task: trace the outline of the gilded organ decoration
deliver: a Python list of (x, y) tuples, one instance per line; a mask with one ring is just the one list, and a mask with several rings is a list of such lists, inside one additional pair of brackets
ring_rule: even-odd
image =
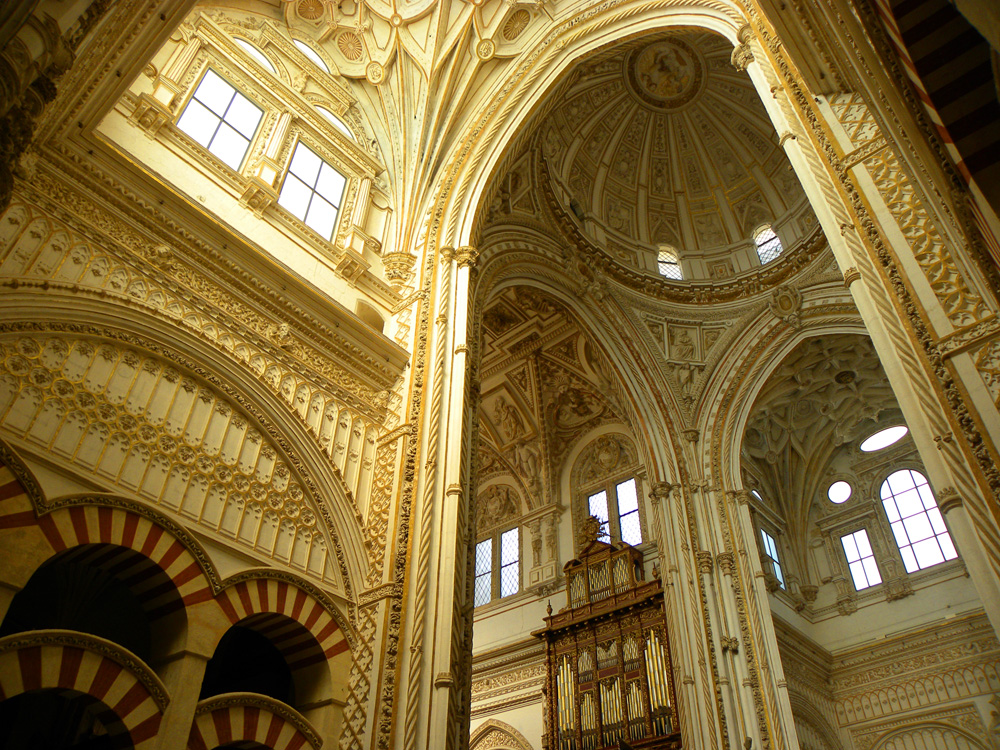
[(546, 627), (532, 633), (545, 641), (547, 670), (546, 709), (547, 747), (559, 750), (596, 750), (624, 742), (633, 747), (680, 748), (680, 737), (663, 608), (663, 590), (659, 579), (644, 581), (641, 554), (627, 544), (608, 544), (597, 539), (599, 524), (589, 526), (590, 539), (579, 558), (571, 561), (563, 568), (567, 579), (567, 606), (545, 618)]

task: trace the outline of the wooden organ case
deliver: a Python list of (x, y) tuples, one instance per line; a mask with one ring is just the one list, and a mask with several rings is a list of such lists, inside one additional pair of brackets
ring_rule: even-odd
[(646, 582), (640, 552), (625, 543), (607, 543), (594, 539), (586, 545), (580, 557), (565, 564), (568, 606), (544, 618), (546, 626), (532, 634), (545, 640), (547, 657), (545, 750), (598, 750), (602, 748), (669, 749), (681, 748), (663, 603), (663, 588), (658, 577)]

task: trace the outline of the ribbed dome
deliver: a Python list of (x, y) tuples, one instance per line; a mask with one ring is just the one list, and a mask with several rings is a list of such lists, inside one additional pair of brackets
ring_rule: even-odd
[(689, 256), (706, 257), (734, 244), (747, 242), (755, 228), (764, 223), (786, 224), (800, 212), (807, 215), (786, 233), (786, 246), (815, 222), (771, 123), (748, 75), (731, 65), (732, 44), (715, 34), (687, 30), (635, 40), (591, 57), (570, 72), (541, 127), (543, 150), (554, 174), (584, 210), (613, 235), (649, 246), (670, 244)]

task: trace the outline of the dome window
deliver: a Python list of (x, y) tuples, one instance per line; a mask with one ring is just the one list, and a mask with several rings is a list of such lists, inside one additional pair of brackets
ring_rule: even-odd
[(676, 249), (669, 245), (665, 245), (660, 247), (657, 260), (659, 273), (666, 278), (678, 280), (682, 280), (683, 276)]
[(828, 497), (830, 501), (836, 504), (841, 504), (845, 502), (851, 497), (852, 491), (851, 486), (847, 481), (839, 480), (832, 483), (828, 489)]
[(754, 240), (761, 265), (764, 265), (776, 259), (783, 251), (783, 247), (780, 240), (771, 225), (765, 224), (756, 230), (754, 234)]
[(890, 427), (880, 430), (866, 438), (859, 446), (861, 451), (866, 452), (873, 452), (881, 450), (894, 444), (904, 437), (908, 431), (907, 427), (900, 425)]

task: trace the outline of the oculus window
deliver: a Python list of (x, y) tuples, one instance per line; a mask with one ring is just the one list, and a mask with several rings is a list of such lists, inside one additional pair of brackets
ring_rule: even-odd
[(878, 569), (866, 530), (862, 529), (856, 532), (842, 537), (841, 541), (856, 590), (859, 591), (881, 583), (882, 579)]
[(757, 230), (754, 234), (754, 241), (761, 266), (774, 260), (784, 251), (780, 240), (770, 225), (764, 225)]
[(475, 563), (474, 605), (479, 606), (495, 599), (502, 598), (515, 594), (519, 589), (520, 580), (519, 551), (519, 529), (516, 527), (479, 542), (476, 546)]
[(309, 148), (300, 142), (296, 146), (277, 203), (328, 241), (332, 238), (337, 221), (337, 217), (346, 182), (346, 178)]
[(908, 431), (907, 427), (902, 425), (898, 425), (880, 430), (866, 438), (859, 446), (861, 451), (866, 452), (876, 452), (896, 443), (904, 437)]
[(238, 170), (244, 159), (263, 115), (263, 110), (239, 92), (229, 83), (214, 71), (209, 69), (193, 94), (176, 126), (234, 170)]
[(609, 490), (605, 489), (588, 496), (587, 502), (589, 515), (597, 517), (601, 523), (601, 528), (611, 539), (618, 539), (633, 546), (643, 543), (639, 511), (637, 480), (634, 477), (614, 485), (610, 492), (612, 500), (609, 504)]
[(767, 531), (761, 529), (762, 540), (763, 544), (763, 551), (769, 562), (780, 587), (784, 589), (785, 585), (775, 540)]
[(881, 486), (880, 495), (906, 570), (909, 574), (956, 558), (957, 553), (926, 477), (916, 471), (905, 469), (891, 473)]

